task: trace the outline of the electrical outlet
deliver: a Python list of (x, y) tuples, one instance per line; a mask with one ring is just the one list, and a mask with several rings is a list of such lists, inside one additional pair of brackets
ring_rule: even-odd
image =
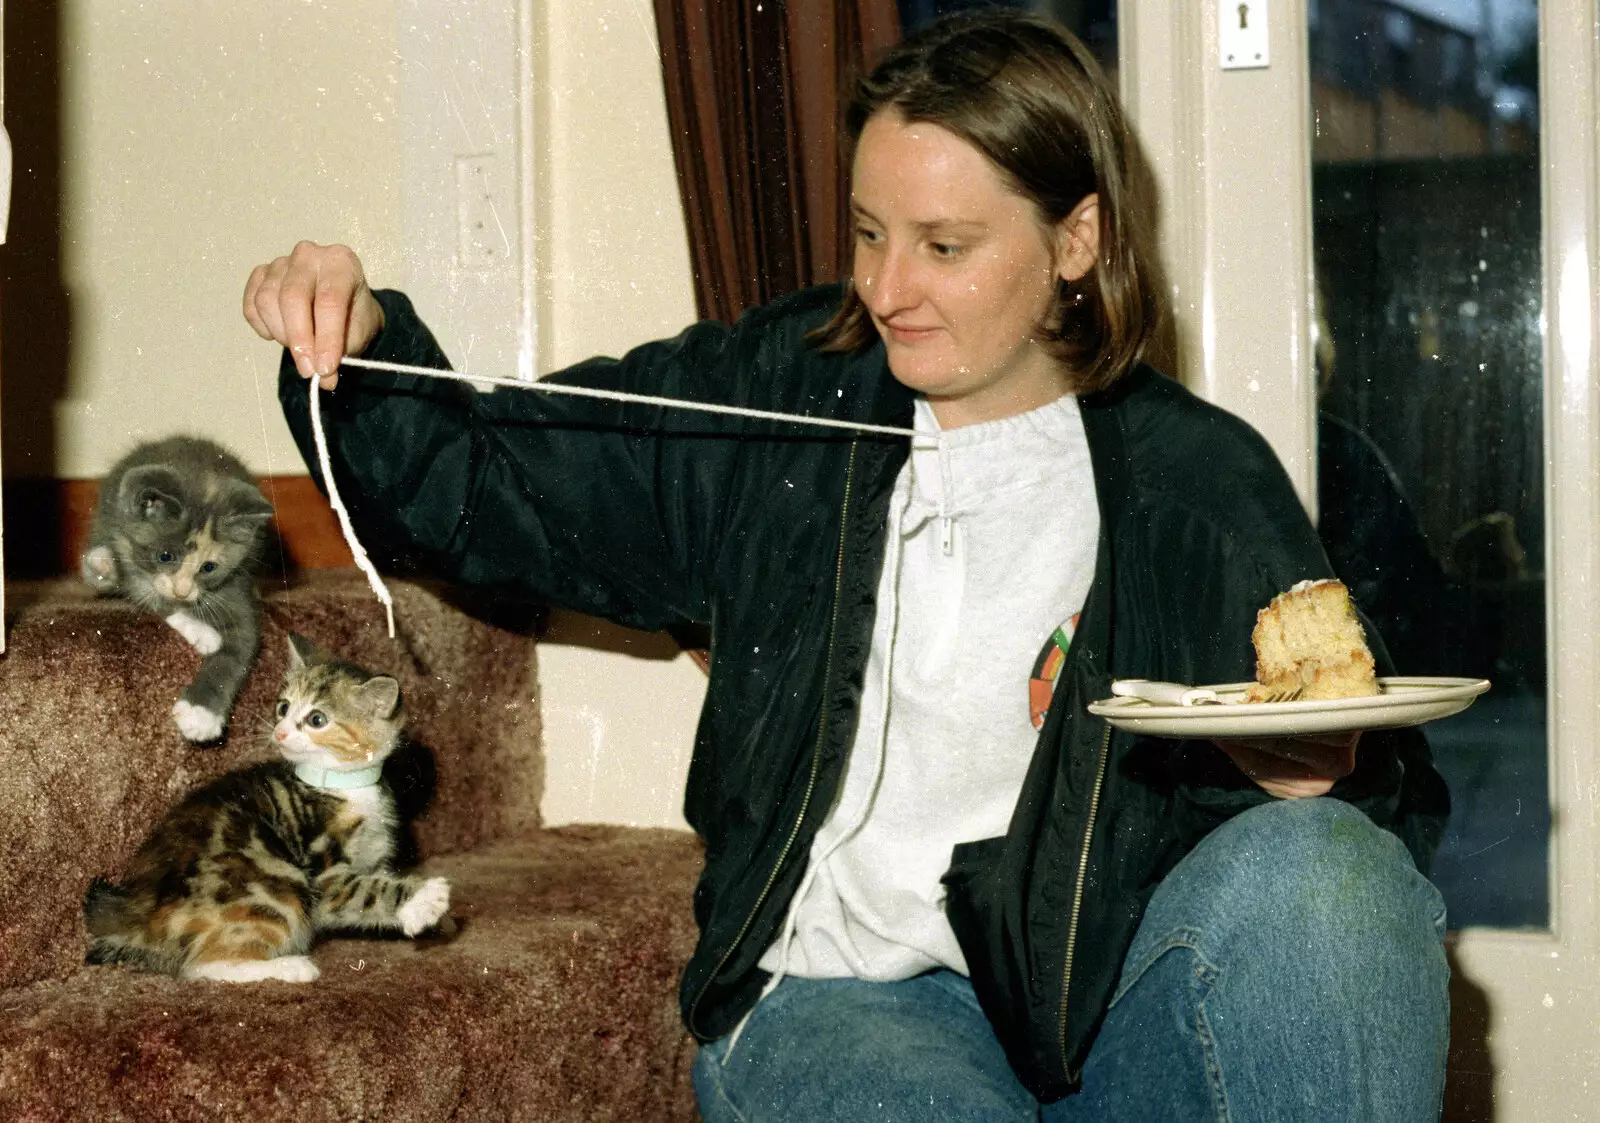
[(458, 228), (457, 255), (460, 266), (472, 269), (489, 268), (510, 259), (512, 255), (512, 211), (499, 172), (499, 158), (493, 153), (457, 157), (455, 161)]

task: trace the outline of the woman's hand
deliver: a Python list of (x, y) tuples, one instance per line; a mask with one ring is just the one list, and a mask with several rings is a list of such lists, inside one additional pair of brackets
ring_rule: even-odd
[(1356, 733), (1271, 739), (1221, 739), (1214, 741), (1253, 782), (1274, 796), (1287, 799), (1310, 798), (1326, 794), (1338, 780), (1354, 770), (1356, 749), (1361, 734)]
[(320, 374), (322, 388), (331, 390), (337, 385), (339, 365), (345, 355), (359, 355), (383, 327), (385, 314), (368, 286), (359, 257), (348, 247), (300, 241), (290, 254), (256, 267), (248, 278), (243, 301), (244, 316), (259, 336), (287, 347), (302, 378)]

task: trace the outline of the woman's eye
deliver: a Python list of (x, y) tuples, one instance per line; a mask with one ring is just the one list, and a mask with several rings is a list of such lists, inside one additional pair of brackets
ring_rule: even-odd
[(320, 710), (314, 710), (307, 716), (307, 724), (313, 728), (321, 728), (327, 725), (328, 719), (326, 715)]
[(287, 701), (280, 700), (276, 707), (276, 715), (281, 720), (287, 716), (290, 708)]
[(862, 242), (870, 243), (874, 243), (879, 239), (879, 235), (875, 232), (861, 227), (856, 227), (854, 234), (855, 239)]
[(173, 552), (164, 550), (157, 555), (158, 562), (162, 564), (170, 564), (174, 559)]
[(940, 243), (936, 242), (931, 244), (931, 249), (936, 257), (945, 258), (957, 256), (961, 251), (961, 247), (957, 245), (949, 243)]
[(216, 561), (207, 561), (202, 564), (200, 568), (202, 573), (213, 573), (218, 567)]

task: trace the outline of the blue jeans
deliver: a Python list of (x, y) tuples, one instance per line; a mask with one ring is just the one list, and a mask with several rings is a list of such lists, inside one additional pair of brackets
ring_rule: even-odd
[(701, 1047), (693, 1070), (696, 1093), (705, 1122), (851, 1121), (1108, 1123), (1112, 1121), (1435, 1121), (1440, 1113), (1449, 1018), (1442, 900), (1396, 839), (1343, 802), (1317, 799), (1263, 804), (1224, 824), (1181, 861), (1156, 890), (1127, 955), (1110, 1010), (1088, 1057), (1081, 1092), (1043, 1107), (1017, 1082), (966, 978), (943, 969), (894, 983), (786, 978), (752, 1013), (730, 1056), (726, 1039)]

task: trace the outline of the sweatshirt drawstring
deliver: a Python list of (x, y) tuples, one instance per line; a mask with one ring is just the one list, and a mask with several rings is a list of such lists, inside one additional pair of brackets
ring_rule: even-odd
[(953, 516), (950, 506), (953, 484), (948, 450), (942, 438), (937, 442), (937, 457), (939, 462), (941, 479), (938, 506), (938, 517), (940, 521), (940, 543), (942, 554), (947, 557), (952, 555), (954, 548)]

